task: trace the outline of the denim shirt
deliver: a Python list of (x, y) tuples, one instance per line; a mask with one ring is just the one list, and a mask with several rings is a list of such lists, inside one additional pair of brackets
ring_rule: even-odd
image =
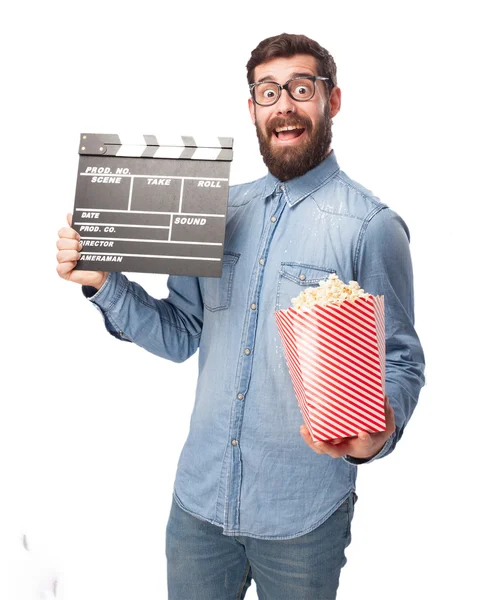
[[(333, 150), (324, 161), (301, 177), (282, 183), (269, 173), (262, 179), (230, 188), (222, 277), (217, 279), (175, 275), (168, 278), (169, 298), (160, 301), (149, 296), (142, 287), (118, 273), (111, 273), (100, 291), (84, 288), (84, 292), (102, 313), (108, 331), (119, 339), (133, 342), (157, 355), (180, 363), (199, 350), (199, 375), (189, 434), (179, 459), (174, 494), (179, 505), (191, 514), (223, 528), (225, 535), (244, 535), (266, 539), (285, 539), (303, 535), (323, 523), (355, 488), (357, 465), (382, 457), (393, 450), (415, 408), (424, 379), (424, 356), (414, 328), (413, 281), (408, 230), (403, 220), (369, 191), (341, 172)], [(291, 299), (308, 286), (314, 286), (334, 272), (344, 281), (357, 280), (365, 291), (385, 296), (386, 338), (386, 392), (395, 414), (396, 430), (377, 455), (368, 461), (345, 457), (337, 459), (315, 453), (304, 442), (298, 430), (303, 421), (293, 389), (273, 311), (291, 306)]]

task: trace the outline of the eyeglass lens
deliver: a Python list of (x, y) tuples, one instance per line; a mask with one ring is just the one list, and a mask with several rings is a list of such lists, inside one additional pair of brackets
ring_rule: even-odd
[[(262, 82), (254, 87), (254, 98), (257, 103), (265, 106), (275, 103), (279, 97), (280, 93), (280, 87), (278, 84), (270, 82)], [(288, 83), (288, 90), (293, 98), (300, 101), (306, 101), (312, 98), (315, 92), (314, 81), (306, 79), (294, 79)]]

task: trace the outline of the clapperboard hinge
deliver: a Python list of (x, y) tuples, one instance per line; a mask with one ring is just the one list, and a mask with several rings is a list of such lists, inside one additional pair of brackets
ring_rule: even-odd
[(202, 136), (198, 137), (188, 136), (167, 137), (158, 135), (103, 134), (81, 133), (79, 155), (145, 158), (180, 159), (219, 161), (232, 161), (233, 155), (233, 139), (229, 137), (208, 137)]

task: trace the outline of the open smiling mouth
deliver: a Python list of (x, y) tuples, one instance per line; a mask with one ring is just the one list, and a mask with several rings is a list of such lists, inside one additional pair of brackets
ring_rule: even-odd
[(299, 126), (289, 125), (291, 126), (279, 127), (275, 128), (274, 133), (277, 138), (281, 141), (287, 141), (296, 139), (300, 137), (304, 132), (305, 128)]

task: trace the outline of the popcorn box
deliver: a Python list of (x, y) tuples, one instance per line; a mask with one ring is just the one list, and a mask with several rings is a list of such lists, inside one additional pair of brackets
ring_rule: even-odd
[(295, 393), (305, 422), (314, 441), (344, 438), (357, 435), (359, 431), (377, 432), (386, 430), (384, 405), (385, 387), (385, 341), (384, 296), (368, 296), (352, 301), (346, 300), (341, 304), (315, 305), (302, 311), (291, 308), (276, 311), (275, 315)]

